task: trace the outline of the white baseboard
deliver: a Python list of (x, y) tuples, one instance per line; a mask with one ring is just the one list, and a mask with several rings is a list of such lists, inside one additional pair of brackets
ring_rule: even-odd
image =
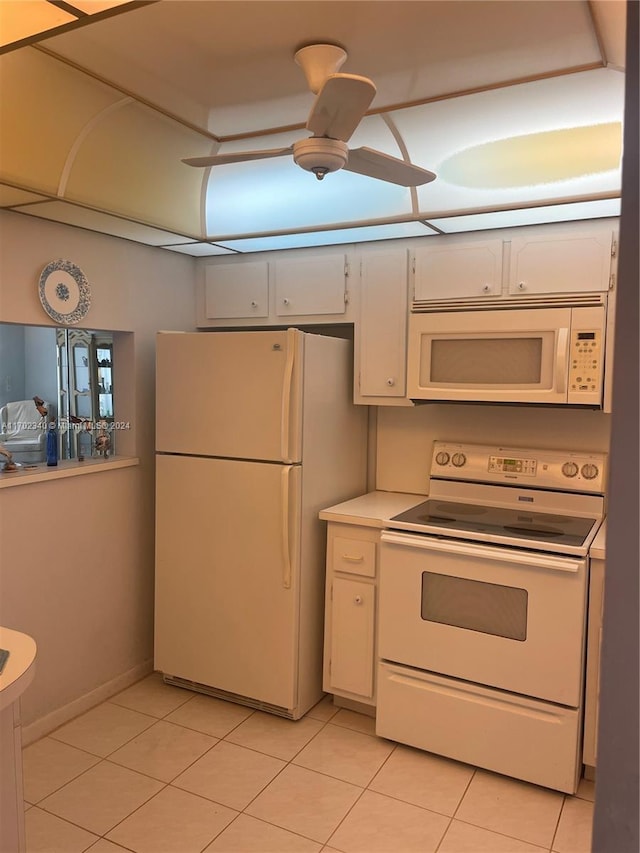
[(22, 728), (22, 743), (23, 747), (45, 736), (54, 730), (130, 686), (153, 671), (153, 660), (148, 660), (86, 694)]

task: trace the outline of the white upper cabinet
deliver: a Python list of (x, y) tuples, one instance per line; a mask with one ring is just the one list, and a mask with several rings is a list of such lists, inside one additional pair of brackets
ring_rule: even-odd
[(342, 315), (346, 312), (347, 290), (347, 256), (343, 254), (308, 256), (302, 258), (275, 260), (274, 265), (275, 293), (275, 314), (280, 317), (318, 315)]
[(267, 261), (256, 262), (212, 265), (205, 268), (204, 313), (207, 320), (250, 318), (266, 318), (269, 314), (269, 270)]
[(611, 223), (591, 222), (570, 224), (530, 226), (475, 235), (446, 235), (428, 238), (427, 244), (412, 250), (413, 303), (415, 307), (444, 305), (455, 300), (473, 304), (492, 303), (508, 300), (573, 295), (607, 292), (613, 284), (611, 276), (615, 230)]
[(440, 238), (429, 238), (429, 244), (413, 251), (414, 283), (414, 298), (415, 302), (476, 298), (480, 299), (500, 295), (502, 286), (503, 241), (499, 239), (459, 243), (445, 239), (437, 244), (432, 242)]
[(527, 232), (511, 240), (508, 289), (509, 294), (583, 293), (608, 290), (609, 285), (612, 251), (613, 232), (610, 227), (597, 231), (586, 232), (557, 230), (551, 233)]
[(241, 257), (223, 261), (217, 260), (200, 265), (197, 295), (197, 327), (202, 328), (242, 328), (315, 324), (335, 325), (354, 321), (355, 303), (349, 291), (350, 275), (349, 256), (343, 252), (301, 250), (288, 252), (270, 253), (268, 257), (253, 255), (252, 261)]
[(354, 398), (356, 403), (390, 405), (411, 405), (405, 398), (406, 386), (407, 269), (408, 265), (408, 251), (403, 248), (363, 253), (360, 264), (360, 290), (359, 311), (355, 329), (355, 367)]

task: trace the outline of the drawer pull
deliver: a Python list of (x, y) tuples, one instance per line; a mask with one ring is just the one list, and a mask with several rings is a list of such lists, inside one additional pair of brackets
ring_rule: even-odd
[(354, 556), (346, 554), (342, 554), (342, 559), (346, 561), (346, 562), (357, 563), (363, 562), (364, 558), (364, 555)]
[(354, 603), (357, 605), (361, 605), (362, 604), (364, 600), (362, 596), (361, 595), (357, 595), (354, 599)]

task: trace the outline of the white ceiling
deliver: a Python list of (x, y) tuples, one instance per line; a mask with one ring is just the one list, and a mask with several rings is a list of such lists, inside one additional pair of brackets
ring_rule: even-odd
[[(118, 13), (0, 55), (4, 106), (0, 198), (3, 207), (198, 255), (347, 240), (376, 239), (366, 226), (380, 226), (380, 237), (454, 230), (483, 227), (482, 215), (509, 210), (537, 209), (537, 220), (614, 214), (620, 189), (619, 124), (622, 118), (625, 4), (622, 0), (444, 0), (286, 0), (164, 0), (143, 5), (127, 4)], [(416, 192), (341, 171), (319, 182), (285, 158), (197, 171), (181, 163), (181, 158), (229, 150), (278, 147), (308, 135), (303, 126), (314, 98), (292, 56), (301, 45), (319, 42), (341, 44), (349, 54), (342, 71), (364, 75), (374, 80), (378, 94), (350, 144), (369, 145), (443, 174)], [(555, 154), (566, 145), (568, 164), (545, 176), (548, 152)], [(46, 155), (33, 138), (32, 110), (51, 141)], [(513, 146), (521, 148), (520, 174), (504, 172), (505, 158), (515, 156)], [(576, 167), (578, 149), (595, 158)], [(280, 233), (280, 245), (267, 236)], [(591, 209), (574, 205), (591, 201)]]

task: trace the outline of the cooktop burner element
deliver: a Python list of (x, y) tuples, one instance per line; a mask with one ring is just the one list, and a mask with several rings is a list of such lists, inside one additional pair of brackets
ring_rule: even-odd
[[(435, 442), (429, 487), (429, 498), (416, 506), (391, 518), (388, 527), (442, 537), (483, 541), (489, 543), (569, 554), (585, 554), (604, 516), (604, 483), (606, 458), (605, 454), (575, 453), (568, 451), (545, 451)], [(455, 466), (451, 461), (454, 457), (459, 461)]]

